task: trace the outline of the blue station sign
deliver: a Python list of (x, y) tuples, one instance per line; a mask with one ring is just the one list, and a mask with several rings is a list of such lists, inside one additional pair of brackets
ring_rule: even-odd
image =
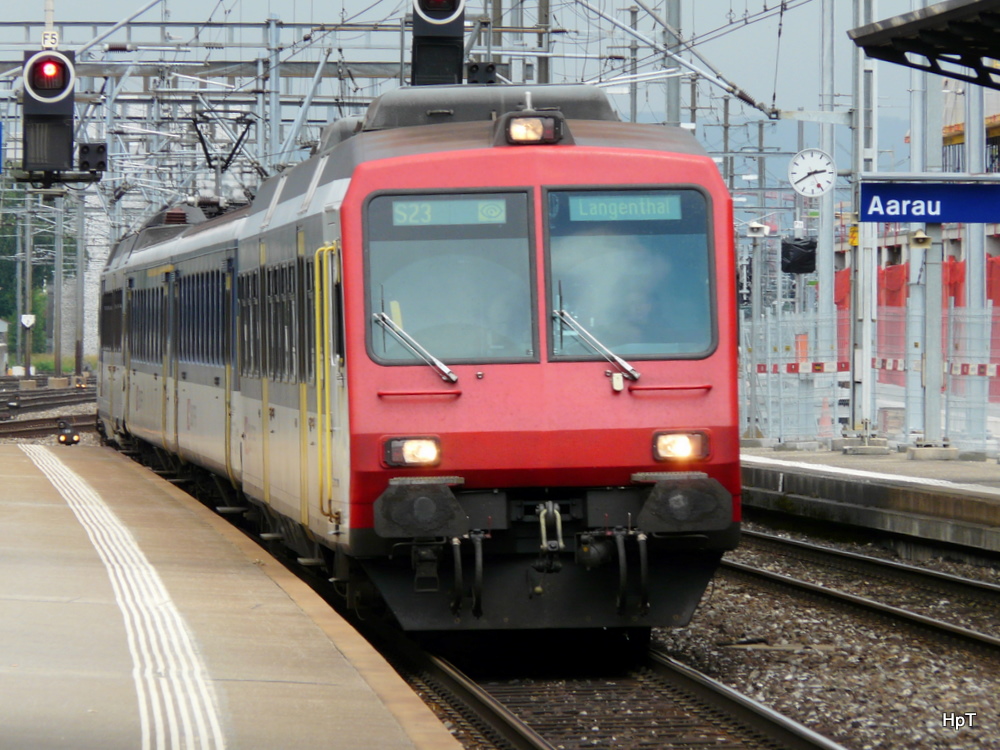
[(957, 222), (972, 223), (990, 223), (1000, 221), (1000, 184), (987, 184), (862, 182), (860, 192), (860, 222), (912, 222), (935, 223)]

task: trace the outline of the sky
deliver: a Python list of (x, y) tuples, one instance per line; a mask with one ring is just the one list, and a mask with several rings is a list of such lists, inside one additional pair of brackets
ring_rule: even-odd
[[(697, 42), (696, 49), (724, 76), (759, 101), (786, 110), (819, 109), (820, 65), (819, 56), (822, 0), (785, 0), (783, 13), (781, 0), (681, 0), (681, 35)], [(406, 8), (407, 0), (162, 0), (139, 16), (137, 20), (197, 23), (209, 20), (259, 24), (272, 15), (286, 22), (321, 24), (342, 21), (397, 21)], [(879, 148), (887, 151), (890, 161), (905, 154), (909, 71), (878, 62), (881, 117)], [(612, 39), (606, 34), (609, 25), (571, 0), (550, 0), (554, 24), (567, 30), (564, 49), (582, 55), (622, 53), (620, 37)], [(56, 21), (117, 22), (135, 14), (152, 0), (52, 0)], [(831, 0), (835, 7), (835, 86), (838, 110), (850, 107), (853, 46), (846, 34), (852, 26), (852, 0)], [(1, 20), (9, 25), (0, 45), (7, 58), (17, 59), (24, 47), (24, 35), (15, 23), (44, 21), (45, 0), (8, 3)], [(563, 64), (568, 80), (579, 80), (612, 73), (592, 59)], [(640, 103), (639, 119), (656, 122), (664, 119), (662, 100), (651, 85)], [(710, 139), (719, 140), (718, 114), (707, 109), (699, 111), (697, 136), (711, 149)], [(910, 11), (913, 0), (870, 0), (876, 5), (875, 18), (882, 19)], [(617, 0), (586, 0), (591, 4), (625, 21), (630, 3)], [(769, 143), (795, 136), (795, 124), (768, 125)], [(756, 145), (756, 129), (750, 126), (735, 134), (734, 147)], [(838, 163), (849, 164), (849, 132), (838, 135)], [(700, 104), (717, 104), (722, 93), (701, 86)], [(734, 104), (734, 118), (761, 120), (761, 113)], [(639, 29), (648, 36), (656, 33), (653, 22), (640, 12)], [(469, 0), (468, 14), (480, 15), (487, 0)], [(538, 0), (525, 0), (527, 21), (532, 24)], [(818, 145), (817, 126), (809, 125), (806, 145)], [(398, 59), (399, 52), (373, 51), (381, 59)], [(780, 181), (783, 168), (777, 159), (769, 170)], [(619, 111), (627, 111), (627, 97), (614, 96)], [(664, 0), (646, 0), (656, 9), (662, 9)], [(502, 0), (508, 9), (514, 0)]]
[[(823, 0), (681, 0), (681, 34), (724, 76), (762, 104), (784, 110), (820, 109), (820, 35)], [(149, 21), (200, 22), (204, 20), (261, 23), (272, 15), (285, 22), (320, 24), (343, 20), (396, 22), (409, 6), (407, 0), (163, 0), (53, 0), (56, 21), (119, 21), (151, 5), (137, 20)], [(573, 81), (615, 75), (614, 65), (593, 58), (599, 55), (626, 54), (619, 31), (612, 37), (610, 25), (574, 0), (551, 0), (553, 25), (565, 29), (560, 50), (591, 58), (554, 63), (554, 70)], [(881, 168), (905, 168), (909, 70), (879, 62), (880, 148), (883, 152)], [(835, 9), (834, 38), (836, 109), (847, 110), (851, 105), (853, 45), (846, 33), (853, 25), (853, 0), (831, 0)], [(703, 84), (699, 89), (698, 136), (711, 148), (719, 148), (722, 91)], [(662, 87), (650, 86), (641, 90), (638, 116), (641, 121), (664, 121)], [(873, 0), (876, 20), (911, 11), (914, 3), (924, 4), (924, 0)], [(768, 138), (780, 141), (783, 150), (798, 136), (793, 122), (769, 127)], [(628, 20), (627, 4), (616, 0), (585, 0), (616, 18)], [(846, 165), (849, 161), (850, 136), (846, 128), (839, 128), (836, 159)], [(736, 101), (732, 109), (734, 120), (761, 120), (761, 113)], [(9, 20), (43, 20), (45, 0), (29, 0), (31, 12)], [(493, 0), (468, 0), (466, 19), (483, 14)], [(755, 128), (732, 133), (737, 145), (756, 146)], [(639, 31), (658, 40), (656, 25), (640, 10)], [(619, 93), (611, 98), (623, 116), (628, 114), (628, 97)], [(818, 125), (806, 125), (806, 145), (818, 145)], [(524, 0), (527, 25), (533, 23), (538, 0)], [(398, 59), (398, 52), (368, 50), (369, 59)], [(647, 0), (661, 13), (665, 0)], [(509, 17), (514, 0), (497, 0), (503, 3)], [(657, 56), (642, 48), (639, 60)], [(345, 50), (346, 59), (364, 51)]]
[[(723, 73), (760, 101), (790, 109), (818, 107), (820, 0), (786, 0), (787, 11), (779, 13), (780, 0), (681, 0), (681, 33), (705, 40), (696, 47)], [(228, 20), (258, 23), (272, 15), (288, 22), (330, 23), (344, 17), (359, 20), (397, 19), (404, 9), (405, 0), (164, 0), (140, 16), (142, 20), (161, 20), (167, 12), (172, 21)], [(56, 20), (120, 20), (148, 4), (149, 0), (53, 0)], [(852, 46), (845, 33), (852, 25), (852, 0), (834, 0), (837, 33), (835, 39), (838, 92), (849, 92)], [(594, 30), (608, 25), (569, 0), (551, 0), (554, 21), (571, 32), (567, 39), (593, 39)], [(911, 0), (874, 0), (878, 19), (910, 11)], [(9, 20), (43, 20), (45, 0), (31, 0), (18, 6), (33, 9)], [(620, 9), (628, 5), (614, 0), (589, 0), (592, 4), (624, 19), (625, 15)], [(467, 15), (480, 13), (488, 0), (469, 0)], [(648, 35), (653, 25), (643, 17), (639, 25)], [(533, 16), (536, 0), (527, 0), (527, 13)], [(662, 7), (663, 0), (650, 0), (654, 7)], [(600, 72), (592, 64), (586, 73)], [(513, 0), (502, 0), (509, 9)], [(592, 50), (596, 47), (590, 42), (585, 48)]]

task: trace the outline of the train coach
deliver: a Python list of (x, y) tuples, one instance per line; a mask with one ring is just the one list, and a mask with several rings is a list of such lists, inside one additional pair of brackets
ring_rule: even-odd
[(262, 532), (326, 571), (353, 606), (381, 602), (403, 629), (414, 631), (619, 628), (636, 633), (688, 622), (725, 551), (737, 545), (740, 522), (735, 291), (731, 201), (714, 163), (689, 133), (677, 128), (620, 122), (599, 88), (556, 86), (426, 86), (395, 90), (373, 101), (364, 118), (346, 118), (329, 125), (311, 157), (264, 182), (251, 204), (212, 217), (190, 205), (170, 207), (115, 246), (102, 276), (99, 426), (109, 442), (157, 453), (187, 468), (210, 471), (230, 501), (259, 519)]

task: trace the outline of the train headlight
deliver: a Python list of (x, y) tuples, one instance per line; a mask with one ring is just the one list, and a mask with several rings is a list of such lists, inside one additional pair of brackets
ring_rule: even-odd
[(561, 119), (549, 116), (524, 116), (509, 118), (507, 126), (507, 138), (509, 143), (515, 144), (557, 143), (562, 137)]
[(706, 434), (695, 432), (659, 432), (654, 435), (653, 444), (653, 452), (657, 461), (672, 461), (702, 459), (708, 456), (708, 439)]
[(384, 445), (384, 460), (390, 466), (434, 466), (441, 462), (441, 451), (440, 444), (437, 438), (419, 437), (421, 438), (395, 438), (387, 440)]

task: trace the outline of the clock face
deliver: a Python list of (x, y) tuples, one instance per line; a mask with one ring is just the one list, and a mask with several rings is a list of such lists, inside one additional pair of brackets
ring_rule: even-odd
[(801, 151), (793, 157), (789, 164), (788, 175), (791, 185), (795, 191), (805, 196), (812, 197), (822, 195), (833, 187), (836, 179), (836, 170), (832, 157), (821, 150), (809, 148)]

